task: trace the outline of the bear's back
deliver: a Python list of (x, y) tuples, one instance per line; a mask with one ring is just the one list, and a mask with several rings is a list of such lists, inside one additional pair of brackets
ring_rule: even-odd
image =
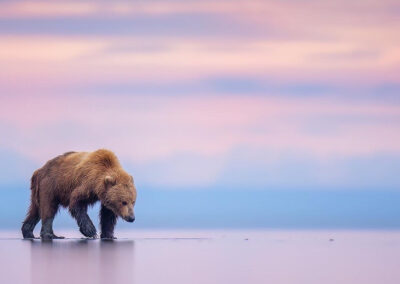
[(68, 188), (73, 188), (83, 183), (88, 183), (95, 184), (99, 182), (100, 176), (104, 176), (104, 173), (108, 170), (119, 170), (121, 167), (117, 158), (113, 152), (105, 149), (101, 149), (93, 152), (68, 152), (58, 156), (50, 160), (41, 168), (37, 172), (39, 179), (48, 181), (55, 187), (67, 189)]

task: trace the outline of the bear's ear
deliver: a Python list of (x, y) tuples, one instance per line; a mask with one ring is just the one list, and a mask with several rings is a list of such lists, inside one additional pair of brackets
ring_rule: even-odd
[(108, 185), (115, 185), (116, 183), (116, 181), (114, 177), (107, 175), (104, 179), (105, 184)]

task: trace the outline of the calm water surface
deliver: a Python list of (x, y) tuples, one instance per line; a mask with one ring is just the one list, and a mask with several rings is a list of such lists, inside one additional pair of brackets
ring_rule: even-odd
[(70, 238), (48, 242), (21, 240), (18, 232), (0, 232), (0, 283), (177, 283), (303, 283), (307, 284), (340, 283), (352, 284), (359, 283), (400, 284), (400, 232), (368, 231), (128, 231), (118, 232), (119, 239), (115, 241), (84, 240), (75, 232), (56, 232)]

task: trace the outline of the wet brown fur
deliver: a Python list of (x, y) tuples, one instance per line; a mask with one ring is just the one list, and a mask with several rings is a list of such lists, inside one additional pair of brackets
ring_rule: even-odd
[[(78, 225), (80, 226), (78, 213), (85, 214), (87, 206), (99, 201), (107, 212), (112, 215), (112, 213), (125, 219), (133, 215), (133, 207), (136, 200), (136, 189), (133, 182), (133, 178), (123, 169), (114, 153), (108, 150), (101, 149), (93, 152), (68, 152), (48, 161), (43, 167), (35, 171), (31, 179), (31, 202), (27, 216), (24, 222), (23, 233), (25, 238), (24, 227), (25, 225), (25, 233), (30, 231), (30, 227), (34, 227), (40, 218), (42, 221), (51, 219), (50, 224), (57, 212), (60, 205), (64, 207), (68, 207), (71, 213), (78, 221)], [(83, 209), (84, 213), (76, 210)], [(109, 222), (115, 223), (115, 219)]]

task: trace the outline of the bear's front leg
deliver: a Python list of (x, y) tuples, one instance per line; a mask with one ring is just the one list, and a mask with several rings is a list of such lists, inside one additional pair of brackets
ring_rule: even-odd
[(84, 205), (86, 204), (82, 202), (78, 202), (69, 208), (72, 216), (76, 219), (81, 233), (85, 236), (89, 238), (95, 238), (97, 234), (96, 229), (87, 213), (87, 205)]
[(113, 211), (109, 209), (103, 205), (101, 205), (100, 215), (101, 231), (101, 238), (104, 239), (115, 239), (114, 234), (114, 228), (116, 223), (117, 217), (113, 212)]

